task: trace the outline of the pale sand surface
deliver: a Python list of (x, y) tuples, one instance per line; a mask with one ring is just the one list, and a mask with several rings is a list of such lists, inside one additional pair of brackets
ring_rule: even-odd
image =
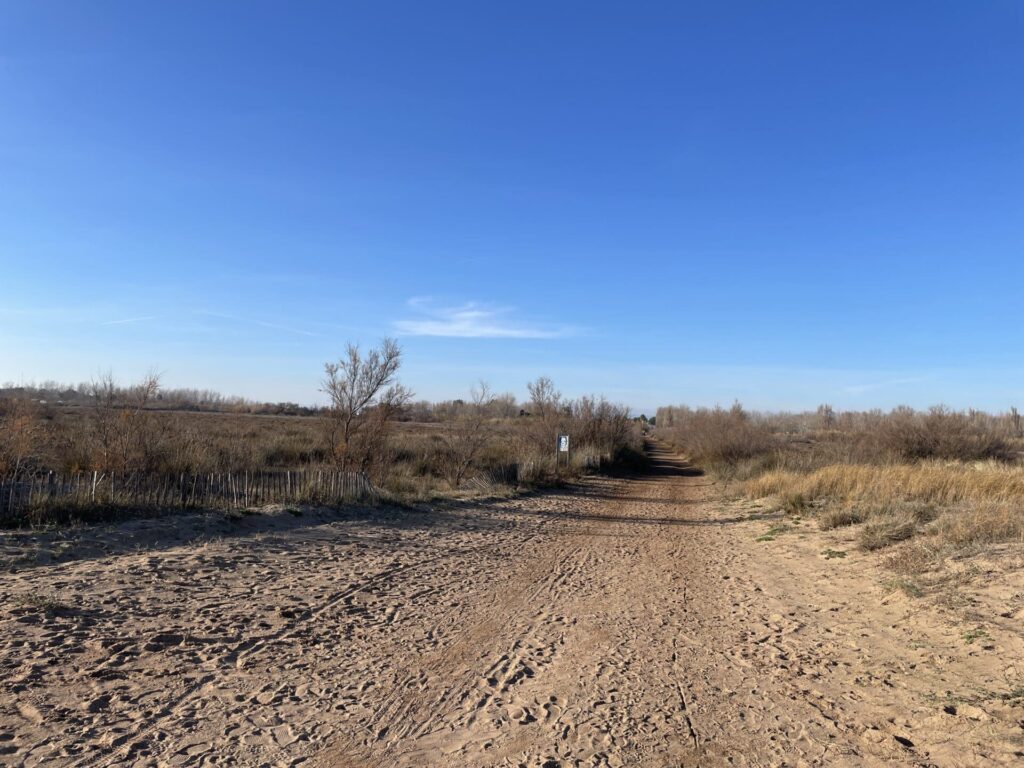
[[(1009, 765), (1024, 762), (1024, 707), (1009, 694), (1024, 680), (1024, 584), (1012, 554), (965, 570), (962, 606), (907, 596), (889, 586), (878, 556), (856, 553), (844, 534), (795, 533), (758, 543), (769, 523), (748, 503), (720, 501), (719, 489), (663, 453), (655, 473), (639, 479), (592, 479), (570, 490), (419, 511), (269, 512), (232, 522), (221, 515), (191, 515), (38, 535), (2, 534), (0, 548), (0, 764), (57, 766), (174, 765), (444, 766)], [(984, 619), (986, 636), (967, 643), (963, 635)], [(823, 558), (826, 547), (849, 551), (846, 558)]]

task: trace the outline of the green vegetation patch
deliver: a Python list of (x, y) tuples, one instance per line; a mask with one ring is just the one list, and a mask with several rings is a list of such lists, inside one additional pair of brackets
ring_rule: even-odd
[(921, 597), (923, 593), (922, 589), (914, 582), (908, 579), (902, 578), (896, 578), (884, 583), (889, 588), (899, 590), (908, 596), (916, 598)]
[(963, 634), (963, 640), (968, 644), (972, 644), (976, 641), (981, 640), (989, 640), (992, 638), (984, 628), (975, 628)]

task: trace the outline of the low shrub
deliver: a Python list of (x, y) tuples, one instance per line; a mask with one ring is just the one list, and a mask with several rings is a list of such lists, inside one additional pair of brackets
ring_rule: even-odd
[(906, 575), (919, 575), (935, 567), (941, 561), (941, 552), (934, 542), (923, 540), (919, 537), (898, 547), (886, 557), (885, 565), (895, 572)]
[(819, 527), (823, 530), (828, 530), (862, 523), (869, 517), (868, 512), (864, 507), (856, 506), (844, 506), (837, 508), (825, 509), (818, 516)]
[(911, 515), (905, 514), (903, 515), (892, 515), (869, 520), (861, 531), (858, 542), (859, 548), (866, 551), (872, 551), (884, 548), (913, 537), (918, 529), (918, 521)]

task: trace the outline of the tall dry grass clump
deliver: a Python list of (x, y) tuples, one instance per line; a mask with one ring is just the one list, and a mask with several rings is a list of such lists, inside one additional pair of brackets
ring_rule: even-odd
[(1007, 542), (1015, 542), (1024, 544), (1024, 506), (1010, 503), (985, 503), (962, 509), (954, 514), (944, 514), (936, 520), (933, 531), (937, 539), (946, 545), (959, 549), (974, 545)]
[(827, 529), (864, 523), (857, 539), (860, 549), (874, 551), (920, 536), (929, 538), (929, 551), (958, 550), (970, 546), (1009, 541), (1024, 542), (1024, 467), (1002, 464), (992, 461), (970, 464), (931, 461), (917, 464), (869, 465), (832, 465), (807, 474), (774, 471), (745, 483), (746, 493), (751, 497), (777, 496), (781, 498), (799, 495), (815, 505), (820, 528)]
[(787, 471), (770, 471), (745, 483), (746, 494), (754, 497), (799, 494), (812, 501), (822, 499), (876, 503), (897, 499), (925, 502), (945, 506), (974, 502), (1024, 502), (1024, 467), (988, 461), (974, 464), (927, 462), (914, 464), (866, 465), (832, 465), (804, 474)]

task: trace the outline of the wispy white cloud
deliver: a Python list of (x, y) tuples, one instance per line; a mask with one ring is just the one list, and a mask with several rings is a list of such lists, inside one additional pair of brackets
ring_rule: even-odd
[(127, 324), (142, 322), (158, 319), (158, 316), (144, 316), (127, 318), (107, 321), (98, 324), (102, 326), (107, 326)]
[(302, 336), (315, 337), (321, 335), (314, 332), (248, 317), (242, 317), (235, 315), (225, 313), (202, 310), (196, 310), (193, 314), (228, 320), (240, 323), (245, 323), (257, 326), (286, 332)]
[(437, 306), (430, 297), (416, 297), (408, 301), (408, 306), (422, 314), (420, 318), (395, 321), (394, 326), (397, 332), (403, 335), (466, 338), (549, 339), (570, 336), (574, 330), (567, 327), (549, 327), (523, 322), (511, 317), (514, 311), (510, 308), (493, 307), (476, 302), (470, 302), (454, 307)]

